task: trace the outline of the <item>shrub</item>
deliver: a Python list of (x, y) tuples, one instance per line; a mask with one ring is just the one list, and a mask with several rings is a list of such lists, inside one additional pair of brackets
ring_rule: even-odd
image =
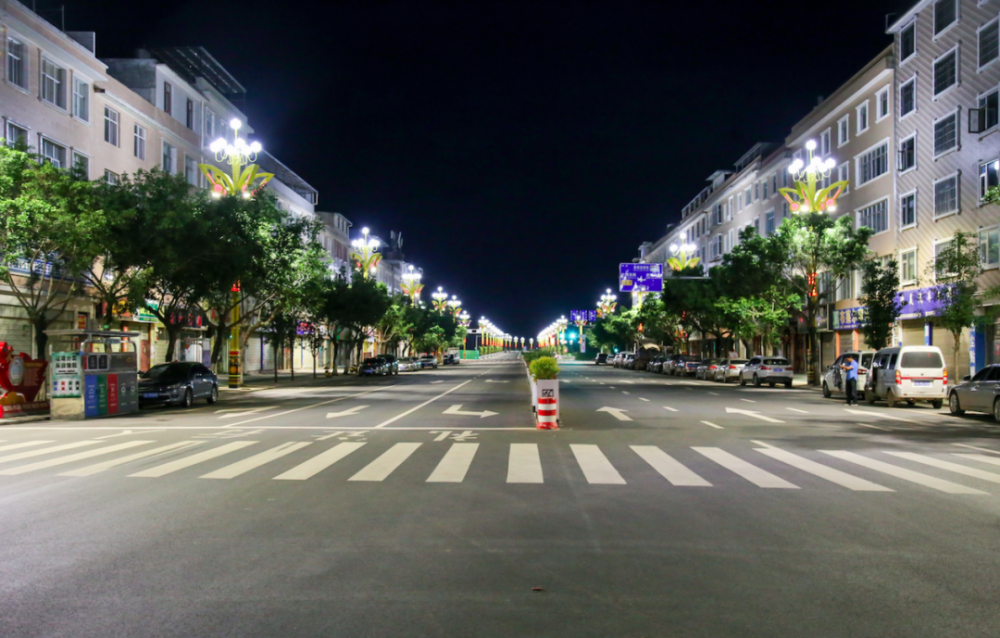
[(555, 359), (547, 356), (543, 356), (538, 358), (530, 363), (529, 370), (533, 377), (537, 380), (545, 380), (556, 379), (557, 375), (560, 370)]

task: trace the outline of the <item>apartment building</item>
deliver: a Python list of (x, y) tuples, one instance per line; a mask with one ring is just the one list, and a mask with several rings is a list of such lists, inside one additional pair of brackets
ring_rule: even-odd
[[(933, 263), (937, 254), (959, 230), (977, 234), (984, 268), (983, 285), (1000, 285), (1000, 206), (983, 204), (984, 190), (999, 183), (1000, 129), (998, 125), (998, 91), (1000, 87), (1000, 0), (924, 0), (917, 2), (890, 26), (897, 62), (893, 93), (896, 103), (896, 168), (897, 226), (894, 236), (900, 262), (903, 298), (911, 303), (898, 327), (895, 341), (905, 344), (934, 344), (949, 352), (953, 342), (952, 336), (935, 323)], [(988, 363), (1000, 361), (1000, 343), (996, 328), (964, 334), (958, 371), (951, 373), (958, 378)]]

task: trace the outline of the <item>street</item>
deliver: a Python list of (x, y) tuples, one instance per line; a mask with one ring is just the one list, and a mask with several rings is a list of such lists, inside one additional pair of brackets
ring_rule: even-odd
[(987, 417), (954, 418), (926, 407), (888, 410), (882, 405), (850, 408), (810, 390), (755, 389), (570, 363), (561, 375), (562, 430), (534, 430), (524, 365), (510, 357), (378, 379), (340, 379), (311, 387), (262, 390), (213, 406), (143, 411), (138, 417), (73, 423), (52, 422), (0, 428), (2, 636), (96, 636), (994, 636), (1000, 629), (991, 601), (998, 594), (996, 521), (1000, 491), (1000, 447)]

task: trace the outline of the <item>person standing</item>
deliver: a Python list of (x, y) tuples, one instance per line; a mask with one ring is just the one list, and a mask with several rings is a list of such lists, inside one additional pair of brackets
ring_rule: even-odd
[(859, 365), (857, 361), (854, 361), (852, 356), (848, 355), (841, 366), (845, 373), (845, 389), (847, 405), (858, 405), (857, 396), (857, 384)]

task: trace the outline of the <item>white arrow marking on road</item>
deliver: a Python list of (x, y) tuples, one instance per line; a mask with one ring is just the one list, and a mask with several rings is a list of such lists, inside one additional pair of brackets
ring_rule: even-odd
[(724, 429), (723, 426), (720, 426), (711, 422), (705, 421), (701, 421), (701, 424), (702, 423), (716, 429)]
[(277, 406), (267, 406), (250, 409), (240, 408), (235, 408), (218, 410), (214, 413), (218, 414), (228, 412), (228, 414), (223, 414), (218, 419), (225, 419), (250, 415), (258, 413), (267, 410), (272, 409)]
[(100, 437), (94, 437), (100, 440), (111, 438), (128, 435), (132, 434), (132, 430), (124, 430), (123, 432), (116, 434), (109, 435)]
[(809, 412), (802, 410), (788, 407), (787, 410), (799, 413), (805, 414), (809, 414)]
[(360, 411), (370, 406), (364, 405), (356, 406), (344, 411), (338, 412), (328, 412), (325, 418), (334, 418), (346, 416), (351, 416), (355, 415)]
[(776, 423), (786, 423), (783, 421), (762, 415), (758, 412), (740, 409), (736, 409), (727, 407), (726, 410), (727, 413), (734, 413), (741, 414), (769, 422)]
[(610, 414), (620, 421), (632, 421), (634, 420), (624, 414), (627, 410), (617, 408), (607, 407), (603, 407), (595, 411), (600, 412), (606, 412)]
[(893, 416), (876, 412), (846, 409), (844, 410), (852, 414), (870, 416), (909, 423), (914, 423), (918, 424), (920, 422), (909, 419)]
[(444, 411), (442, 414), (466, 416), (477, 416), (482, 419), (491, 416), (497, 415), (498, 413), (486, 410), (481, 412), (465, 411), (461, 411), (462, 404), (453, 405)]
[(745, 399), (739, 399), (742, 401), (752, 403), (756, 403), (756, 401)]
[(672, 407), (667, 406), (663, 406), (664, 408), (665, 409), (672, 412), (678, 412), (678, 410)]

